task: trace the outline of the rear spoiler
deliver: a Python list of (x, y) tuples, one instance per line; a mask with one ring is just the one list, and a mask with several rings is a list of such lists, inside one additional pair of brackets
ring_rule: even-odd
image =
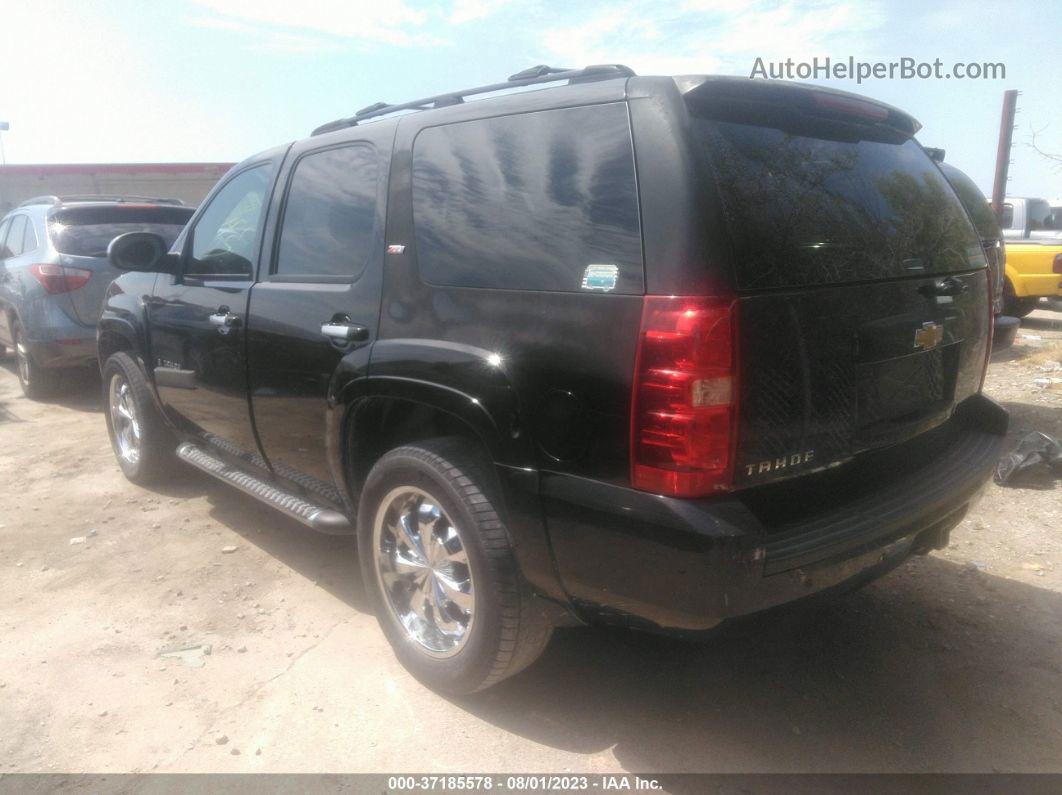
[(915, 118), (893, 106), (855, 94), (822, 87), (790, 82), (729, 77), (674, 78), (692, 113), (720, 120), (757, 124), (800, 132), (810, 127), (825, 126), (845, 127), (863, 132), (859, 137), (882, 138), (899, 142), (913, 137), (922, 126)]

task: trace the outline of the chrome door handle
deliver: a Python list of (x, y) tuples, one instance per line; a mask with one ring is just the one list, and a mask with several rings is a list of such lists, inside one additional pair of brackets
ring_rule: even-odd
[(347, 323), (330, 321), (321, 325), (321, 334), (332, 340), (345, 343), (354, 342), (363, 342), (369, 339), (369, 331), (366, 327), (352, 323)]
[(216, 313), (209, 316), (209, 322), (214, 325), (223, 328), (233, 328), (241, 325), (241, 320), (239, 316), (229, 311), (224, 307)]

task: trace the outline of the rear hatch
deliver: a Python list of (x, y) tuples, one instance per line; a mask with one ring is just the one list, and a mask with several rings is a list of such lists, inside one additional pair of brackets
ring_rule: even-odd
[(980, 389), (986, 354), (989, 300), (985, 258), (977, 234), (948, 182), (912, 137), (918, 123), (893, 109), (846, 95), (787, 84), (709, 82), (687, 95), (696, 138), (716, 181), (719, 202), (731, 237), (731, 268), (738, 297), (739, 425), (733, 481), (735, 488), (753, 486), (836, 466), (865, 451), (902, 443), (946, 421), (960, 402)]
[(48, 218), (49, 236), (53, 247), (60, 255), (60, 264), (92, 273), (91, 278), (81, 287), (70, 292), (72, 307), (78, 321), (86, 325), (94, 325), (98, 322), (106, 288), (120, 272), (111, 266), (106, 256), (107, 248), (113, 238), (126, 232), (145, 231), (160, 235), (169, 248), (193, 212), (192, 208), (185, 207), (120, 202), (92, 204), (68, 205), (54, 211)]

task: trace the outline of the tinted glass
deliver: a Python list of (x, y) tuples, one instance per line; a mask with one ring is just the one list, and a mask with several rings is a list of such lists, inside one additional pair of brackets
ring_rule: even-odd
[(1045, 222), (1051, 213), (1051, 208), (1045, 200), (1031, 199), (1026, 200), (1027, 223), (1030, 231), (1041, 230), (1047, 228)]
[(625, 104), (615, 104), (541, 112), (469, 122), (423, 130), (416, 139), (413, 154), (413, 202), (417, 256), (424, 281), (443, 285), (568, 291), (591, 290), (637, 293), (644, 291), (639, 219), (631, 138)]
[(27, 219), (23, 241), (23, 253), (33, 252), (37, 249), (39, 244), (33, 222)]
[(7, 245), (9, 252), (9, 256), (18, 256), (24, 251), (23, 242), (26, 220), (26, 216), (22, 215), (16, 215), (12, 220), (10, 229), (8, 234)]
[(6, 245), (6, 240), (7, 234), (10, 228), (11, 220), (6, 218), (0, 226), (0, 260), (11, 256), (10, 251)]
[(105, 257), (109, 243), (117, 236), (131, 231), (140, 231), (158, 234), (165, 240), (168, 249), (193, 213), (192, 208), (178, 207), (141, 207), (130, 205), (104, 205), (66, 208), (55, 213), (49, 218), (48, 231), (54, 247), (62, 254), (91, 257)]
[(700, 119), (694, 122), (716, 176), (735, 249), (738, 286), (747, 289), (826, 284), (965, 270), (986, 264), (977, 234), (946, 179), (914, 140), (899, 144), (863, 140), (855, 142), (801, 136), (768, 127)]
[(371, 146), (357, 145), (308, 154), (298, 162), (288, 191), (276, 267), (277, 274), (289, 276), (332, 276), (357, 277), (363, 271), (373, 249), (378, 175), (378, 158)]
[(955, 167), (945, 163), (940, 165), (942, 171), (955, 191), (974, 224), (981, 238), (985, 240), (990, 239), (996, 239), (1000, 237), (999, 229), (989, 203), (973, 181), (964, 173)]
[(270, 165), (263, 164), (243, 172), (233, 178), (214, 196), (194, 227), (191, 256), (185, 267), (186, 275), (251, 277), (256, 248), (272, 172)]

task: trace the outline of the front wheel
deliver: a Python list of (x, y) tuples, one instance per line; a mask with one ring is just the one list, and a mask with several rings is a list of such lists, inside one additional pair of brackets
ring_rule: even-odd
[(460, 439), (445, 438), (399, 447), (384, 455), (369, 472), (359, 505), (359, 553), (365, 586), (375, 607), (379, 623), (400, 661), (416, 678), (436, 690), (460, 696), (482, 690), (520, 671), (540, 656), (552, 633), (552, 622), (521, 579), (505, 527), (495, 507), (486, 463), (473, 446)]
[(158, 482), (168, 473), (174, 458), (175, 441), (166, 427), (152, 399), (147, 381), (137, 363), (127, 353), (116, 353), (109, 358), (103, 367), (102, 380), (104, 411), (110, 440), (120, 467), (129, 480), (142, 485)]

